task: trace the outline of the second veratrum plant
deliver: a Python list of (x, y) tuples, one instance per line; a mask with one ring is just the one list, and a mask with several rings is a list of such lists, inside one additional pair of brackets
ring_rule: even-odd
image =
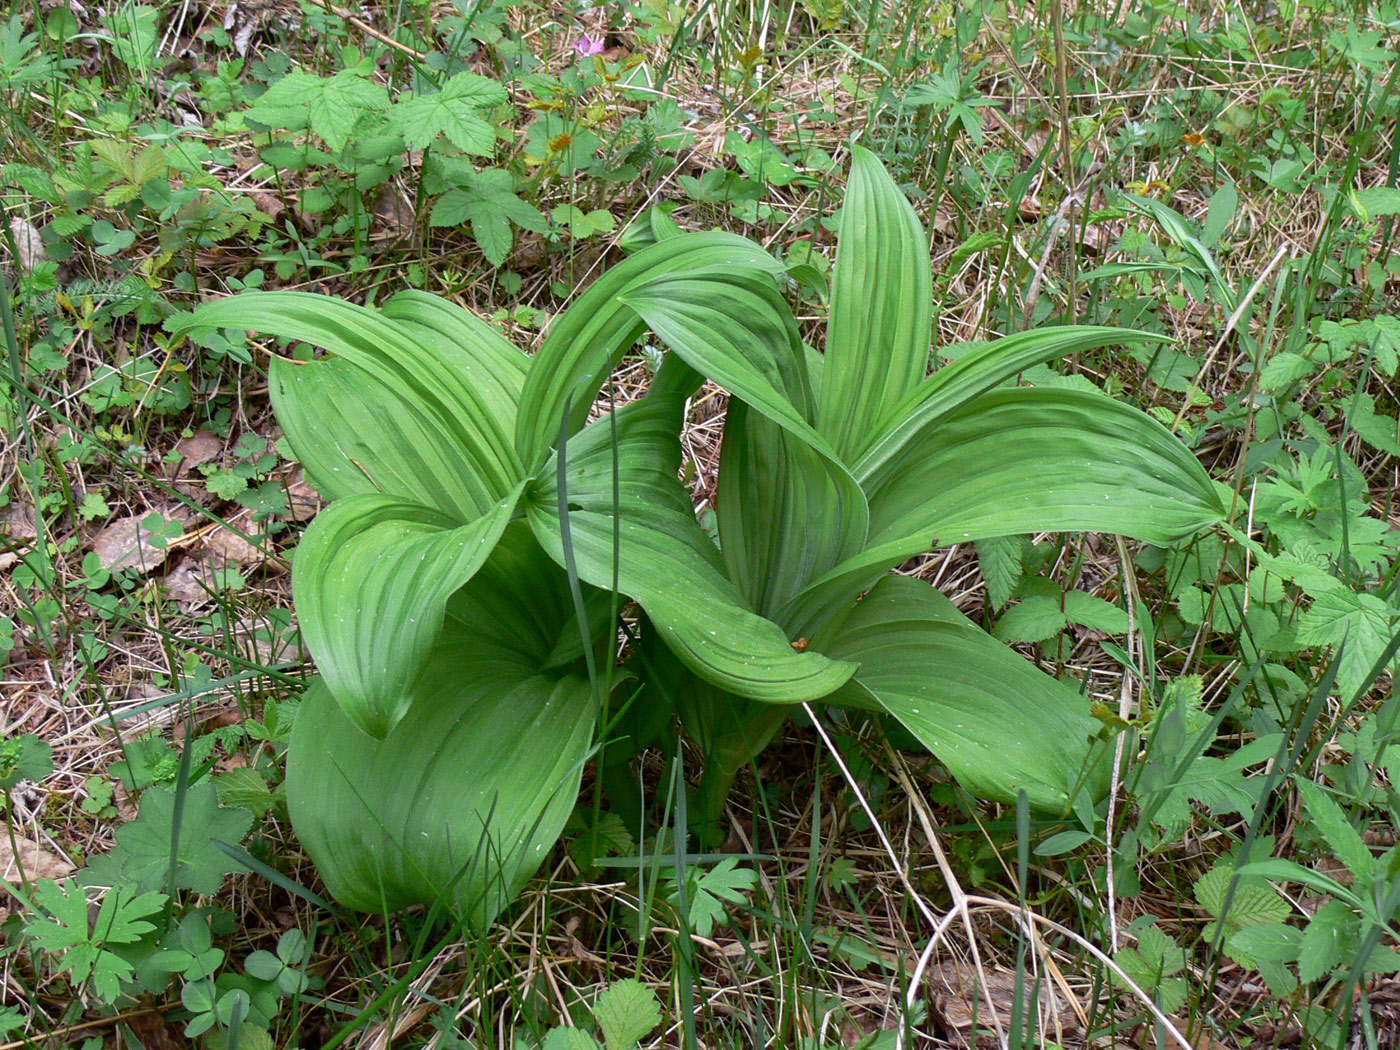
[[(301, 707), (288, 758), (288, 799), (294, 825), (330, 889), (344, 904), (375, 911), (440, 901), (476, 929), (488, 924), (540, 863), (570, 811), (601, 705), (584, 669), (614, 638), (612, 586), (645, 610), (648, 687), (671, 703), (707, 758), (696, 829), (710, 834), (736, 772), (769, 741), (796, 703), (821, 699), (894, 716), (975, 795), (1010, 802), (1023, 788), (1038, 808), (1063, 812), (1077, 790), (1097, 791), (1107, 774), (1087, 701), (982, 632), (931, 587), (890, 570), (937, 545), (1044, 530), (1099, 530), (1167, 544), (1221, 518), (1215, 486), (1187, 450), (1149, 416), (1092, 391), (1011, 386), (1020, 371), (1070, 352), (1154, 337), (1106, 328), (1060, 327), (995, 340), (929, 376), (931, 289), (927, 243), (915, 213), (873, 156), (857, 148), (842, 213), (825, 355), (804, 348), (764, 250), (736, 236), (670, 232), (597, 280), (556, 323), (533, 361), (463, 310), (424, 293), (404, 293), (377, 310), (298, 293), (251, 293), (203, 306), (176, 328), (250, 328), (320, 345), (334, 355), (306, 365), (276, 359), (270, 374), (275, 411), (310, 480), (331, 503), (308, 529), (294, 560), (293, 590), (303, 635), (321, 674)], [(717, 495), (718, 545), (701, 528), (678, 474), (684, 405), (706, 376), (730, 392)], [(648, 327), (672, 350), (644, 398), (583, 425), (609, 369)], [(567, 563), (586, 586), (570, 590)]]

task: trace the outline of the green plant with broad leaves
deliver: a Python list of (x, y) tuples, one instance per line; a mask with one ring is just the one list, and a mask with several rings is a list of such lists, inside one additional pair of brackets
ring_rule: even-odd
[[(305, 293), (248, 293), (203, 306), (170, 328), (251, 328), (322, 346), (332, 355), (308, 364), (275, 358), (270, 373), (274, 409), (309, 479), (331, 503), (306, 531), (294, 563), (293, 586), (303, 635), (320, 671), (296, 721), (288, 758), (288, 804), (296, 829), (333, 893), (345, 904), (374, 911), (439, 900), (474, 928), (486, 925), (532, 873), (564, 824), (606, 705), (591, 668), (615, 637), (616, 591), (643, 609), (638, 665), (651, 696), (628, 725), (634, 747), (674, 712), (705, 754), (704, 782), (691, 808), (701, 837), (711, 837), (732, 779), (802, 701), (839, 703), (895, 717), (978, 796), (1064, 811), (1077, 791), (1098, 792), (1108, 772), (1087, 698), (1042, 673), (968, 621), (931, 587), (890, 570), (937, 545), (1043, 530), (1103, 530), (1168, 544), (1223, 516), (1215, 487), (1189, 452), (1150, 417), (1093, 391), (1013, 386), (1018, 372), (1067, 353), (1157, 337), (1106, 328), (1060, 327), (993, 340), (930, 375), (931, 292), (927, 240), (912, 208), (872, 155), (857, 148), (842, 214), (825, 355), (806, 348), (776, 280), (782, 268), (758, 246), (735, 236), (662, 229), (657, 240), (605, 274), (558, 317), (533, 360), (468, 313), (438, 298), (408, 291), (375, 310)], [(720, 461), (717, 544), (701, 527), (679, 475), (684, 406), (706, 376), (731, 394)], [(648, 328), (671, 349), (645, 396), (587, 423), (590, 409), (611, 368)]]

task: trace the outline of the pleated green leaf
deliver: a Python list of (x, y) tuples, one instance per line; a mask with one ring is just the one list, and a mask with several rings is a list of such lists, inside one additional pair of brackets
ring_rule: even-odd
[(930, 258), (926, 235), (910, 204), (874, 155), (856, 146), (842, 208), (832, 286), (832, 300), (826, 346), (826, 368), (817, 426), (849, 464), (877, 433), (877, 424), (922, 381), (929, 367), (932, 300)]
[[(719, 551), (697, 524), (689, 497), (677, 479), (681, 452), (677, 438), (683, 401), (654, 395), (617, 410), (620, 523), (619, 588), (642, 605), (671, 650), (695, 673), (730, 692), (757, 700), (792, 703), (824, 696), (850, 677), (855, 665), (830, 661), (816, 653), (795, 651), (780, 627), (751, 610), (738, 588), (727, 578)], [(610, 587), (614, 562), (613, 454), (610, 420), (604, 416), (567, 443), (565, 461), (571, 547), (580, 577), (599, 587)], [(548, 463), (526, 497), (528, 519), (542, 546), (563, 565), (565, 559), (555, 462)]]
[(434, 509), (376, 493), (352, 496), (336, 501), (318, 516), (303, 536), (293, 565), (293, 588), (302, 634), (329, 689), (354, 725), (366, 733), (383, 739), (406, 712), (410, 694), (439, 635), (448, 598), (471, 578), (492, 551), (509, 521), (522, 486), (486, 514), (463, 526)]
[[(516, 408), (524, 382), (526, 359), (493, 336), (488, 338), (464, 311), (445, 303), (429, 306), (417, 295), (408, 295), (379, 310), (352, 305), (330, 297), (292, 292), (251, 292), (202, 305), (190, 315), (173, 318), (167, 325), (176, 333), (202, 328), (242, 328), (309, 342), (327, 350), (364, 373), (369, 382), (356, 387), (351, 402), (356, 415), (382, 412), (383, 418), (361, 437), (381, 451), (376, 466), (392, 465), (393, 487), (412, 482), (409, 465), (420, 468), (415, 491), (399, 493), (466, 522), (486, 512), (523, 478), (512, 442)], [(379, 487), (370, 464), (355, 462), (348, 426), (328, 419), (338, 410), (334, 402), (315, 400), (329, 388), (344, 390), (349, 384), (343, 371), (298, 382), (287, 367), (277, 369), (274, 379), (275, 409), (288, 412), (294, 451), (316, 462), (315, 476), (321, 483), (359, 471)], [(389, 450), (386, 429), (420, 441), (413, 451)], [(336, 451), (310, 449), (326, 434), (341, 438)]]
[(735, 235), (712, 232), (673, 237), (647, 246), (603, 274), (554, 321), (532, 367), (521, 396), (515, 443), (522, 463), (531, 471), (537, 469), (557, 442), (565, 406), (570, 405), (570, 435), (584, 426), (593, 400), (614, 364), (646, 329), (635, 313), (621, 299), (666, 275), (719, 268), (739, 272), (781, 272), (782, 266), (758, 245)]
[(856, 554), (843, 560), (815, 579), (780, 608), (774, 618), (794, 637), (813, 637), (834, 617), (844, 614), (855, 600), (890, 571), (912, 558), (935, 547), (934, 537), (929, 534), (903, 537), (877, 544), (869, 544)]
[[(575, 625), (567, 577), (538, 546), (524, 521), (510, 524), (484, 565), (450, 601), (442, 632), (408, 700), (407, 714), (383, 741), (365, 735), (348, 719), (320, 681), (308, 691), (295, 723), (288, 760), (288, 806), (297, 832), (333, 895), (347, 906), (374, 912), (441, 900), (474, 931), (482, 931), (536, 869), (559, 834), (575, 800), (594, 725), (596, 702), (579, 660), (550, 672), (541, 669)], [(600, 638), (613, 630), (603, 616), (597, 625)]]
[(867, 490), (871, 508), (870, 544), (928, 541), (943, 545), (1036, 531), (1095, 531), (1116, 533), (1164, 546), (1220, 521), (1224, 513), (1213, 483), (1190, 451), (1152, 417), (1103, 395), (1076, 389), (1046, 388), (1006, 388), (983, 394), (907, 443), (879, 488)]
[(1165, 336), (1102, 326), (1061, 326), (1017, 333), (989, 342), (934, 373), (893, 406), (872, 434), (872, 439), (853, 466), (853, 473), (867, 490), (878, 485), (901, 450), (912, 440), (973, 399), (1014, 378), (1028, 368), (1073, 354), (1106, 346), (1168, 341)]
[(861, 551), (866, 539), (868, 511), (864, 494), (846, 469), (740, 401), (730, 401), (720, 459), (717, 515), (722, 554), (729, 578), (737, 585), (752, 609), (786, 627), (776, 613), (814, 579)]
[(474, 932), (483, 932), (543, 861), (573, 807), (593, 728), (595, 703), (588, 680), (578, 675), (478, 674), (444, 641), (436, 651), (403, 720), (384, 741), (367, 736), (352, 724), (321, 681), (309, 688), (298, 713), (289, 750), (287, 797), (294, 828), (333, 896), (345, 906), (369, 912), (394, 911), (416, 903), (430, 906), (440, 900)]
[(1058, 814), (1068, 811), (1072, 790), (1080, 785), (1099, 798), (1108, 780), (1108, 744), (1092, 739), (1102, 725), (1090, 715), (1090, 700), (1045, 674), (966, 619), (945, 597), (926, 583), (909, 577), (887, 576), (839, 623), (817, 640), (832, 657), (860, 662), (860, 671), (840, 695), (855, 700), (863, 689), (865, 700), (896, 718), (926, 746), (975, 797), (1014, 804), (1023, 788), (1036, 810)]
[(665, 275), (646, 282), (622, 296), (622, 301), (636, 310), (649, 327), (687, 364), (795, 435), (834, 459), (836, 453), (811, 425), (813, 397), (802, 345), (793, 316), (768, 275), (716, 270)]

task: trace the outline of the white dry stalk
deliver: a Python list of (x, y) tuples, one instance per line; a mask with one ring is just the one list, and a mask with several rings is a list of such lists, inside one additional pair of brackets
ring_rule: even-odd
[(404, 997), (405, 1002), (411, 999), (421, 1000), (401, 1013), (391, 1012), (389, 1017), (371, 1027), (358, 1044), (358, 1050), (389, 1050), (400, 1037), (417, 1026), (430, 1014), (439, 1008), (439, 1002), (427, 994), (448, 962), (461, 954), (460, 945), (449, 945), (440, 951), (430, 964), (409, 986)]
[[(969, 934), (969, 943), (985, 993), (987, 981), (978, 956), (971, 920), (972, 910), (997, 910), (1016, 916), (1029, 939), (1036, 943), (1035, 924), (1040, 925), (1073, 941), (1114, 973), (1169, 1035), (1185, 1050), (1197, 1049), (1160, 1009), (1152, 998), (1106, 953), (1079, 934), (1057, 922), (1028, 909), (993, 898), (967, 895), (953, 874), (932, 826), (922, 799), (902, 775), (909, 797), (919, 817), (955, 904), (942, 916), (937, 918), (912, 884), (888, 837), (853, 776), (811, 705), (804, 702), (802, 706), (872, 825), (910, 899), (934, 931), (909, 982), (905, 1011), (912, 1013), (922, 975), (938, 944), (956, 919), (961, 918)], [(1007, 1050), (1008, 1043), (993, 1013), (999, 1045)], [(902, 1025), (896, 1034), (896, 1050), (905, 1050)]]
[[(941, 842), (933, 825), (932, 815), (926, 803), (913, 784), (902, 759), (887, 742), (886, 749), (899, 780), (913, 807), (947, 884), (953, 889), (954, 905), (944, 919), (961, 914), (984, 998), (993, 1006), (988, 980), (982, 965), (971, 917), (970, 897), (962, 890), (941, 847)], [(943, 923), (921, 955), (921, 963), (924, 967), (931, 960), (933, 949), (951, 923)], [(1061, 975), (1056, 971), (1065, 999), (1072, 1004), (1087, 1031), (1087, 1020)], [(913, 991), (922, 985), (922, 970), (916, 969), (906, 1001), (906, 1009), (913, 1009)], [(994, 1007), (990, 1012), (999, 1042), (1005, 1050), (1008, 1046)], [(1048, 952), (1033, 933), (1028, 938), (1037, 948), (1037, 958), (1048, 956)]]
[[(1117, 798), (1120, 786), (1121, 768), (1127, 732), (1123, 730), (1116, 735), (1105, 826), (1107, 903), (1110, 935), (1110, 950), (1115, 954), (1119, 948), (1119, 934), (1115, 900), (1114, 831)], [(1138, 597), (1136, 581), (1131, 571), (1132, 563), (1124, 539), (1116, 534), (1115, 539), (1124, 580), (1124, 596), (1126, 600), (1128, 620), (1127, 649), (1129, 660), (1145, 672), (1145, 649), (1141, 636), (1136, 630), (1135, 613)], [(1121, 721), (1128, 722), (1132, 707), (1132, 666), (1124, 671), (1119, 700), (1118, 716)]]
[(1046, 268), (1051, 254), (1060, 237), (1068, 225), (1067, 217), (1070, 209), (1077, 202), (1078, 194), (1072, 192), (1064, 198), (1051, 220), (1047, 243), (1033, 274), (1032, 280), (1026, 298), (1023, 314), (1024, 326), (1029, 327), (1031, 323)]
[(1251, 285), (1230, 316), (1216, 343), (1209, 352), (1183, 400), (1182, 406), (1170, 428), (1174, 432), (1179, 428), (1198, 391), (1224, 344), (1237, 325), (1268, 277), (1289, 251), (1286, 245), (1279, 248), (1274, 257)]
[[(896, 874), (916, 907), (930, 925), (942, 930), (957, 916), (962, 915), (980, 981), (985, 989), (987, 983), (971, 922), (970, 910), (966, 906), (966, 897), (938, 843), (934, 841), (935, 856), (954, 902), (954, 908), (940, 922), (911, 882), (879, 820), (839, 752), (809, 703), (804, 702), (802, 707), (815, 727), (877, 834), (882, 846), (891, 860)], [(1000, 1046), (1006, 1050), (1007, 1040), (1001, 1029), (999, 1020), (993, 1013), (993, 1020)], [(914, 982), (910, 984), (910, 997), (906, 1008), (912, 1008), (913, 995), (918, 983)], [(903, 1050), (902, 1027), (897, 1035), (896, 1050)]]

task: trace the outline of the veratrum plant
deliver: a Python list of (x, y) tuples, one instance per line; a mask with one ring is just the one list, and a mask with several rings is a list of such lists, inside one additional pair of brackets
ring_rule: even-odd
[[(888, 573), (909, 557), (943, 543), (1043, 530), (1102, 529), (1165, 544), (1215, 522), (1222, 513), (1213, 485), (1193, 457), (1151, 418), (1097, 393), (1007, 386), (1025, 368), (1072, 351), (1154, 337), (1095, 327), (1024, 333), (986, 345), (928, 377), (931, 285), (925, 236), (909, 204), (870, 154), (857, 150), (841, 224), (826, 356), (805, 349), (772, 275), (780, 268), (760, 247), (734, 236), (657, 230), (659, 240), (607, 273), (558, 318), (532, 361), (467, 312), (432, 296), (405, 292), (377, 310), (299, 293), (249, 293), (204, 306), (170, 328), (251, 328), (317, 344), (335, 355), (307, 365), (275, 359), (269, 374), (275, 411), (311, 482), (332, 502), (304, 534), (292, 580), (303, 635), (321, 674), (299, 713), (288, 757), (288, 802), (295, 827), (331, 890), (345, 904), (373, 911), (438, 900), (480, 930), (524, 883), (564, 824), (602, 705), (583, 669), (614, 637), (609, 591), (615, 586), (646, 611), (649, 687), (672, 702), (708, 757), (697, 830), (710, 833), (735, 772), (773, 736), (794, 703), (822, 699), (888, 713), (903, 723), (975, 794), (1010, 801), (1023, 787), (1038, 807), (1058, 811), (1104, 776), (1087, 702), (966, 621), (932, 587)], [(718, 547), (700, 527), (679, 474), (684, 408), (705, 375), (731, 392), (721, 460)], [(648, 326), (673, 350), (644, 398), (583, 426), (609, 368)], [(573, 594), (563, 564), (589, 586)]]
[[(647, 544), (664, 527), (676, 535), (695, 528), (689, 506), (677, 503), (670, 526), (653, 523), (674, 475), (675, 453), (669, 429), (619, 426), (623, 531), (620, 588), (640, 601), (673, 659), (653, 650), (653, 685), (672, 700), (706, 757), (704, 784), (692, 810), (699, 832), (713, 838), (721, 806), (736, 773), (773, 737), (791, 705), (829, 687), (827, 700), (894, 716), (978, 797), (1012, 803), (1023, 788), (1038, 809), (1063, 813), (1079, 791), (1100, 796), (1110, 770), (1087, 697), (1040, 672), (972, 624), (933, 588), (890, 570), (935, 546), (1038, 531), (1104, 530), (1169, 545), (1223, 518), (1216, 487), (1196, 460), (1167, 430), (1145, 414), (1099, 393), (1070, 388), (1014, 386), (1018, 372), (1068, 353), (1161, 337), (1100, 327), (1060, 327), (1018, 334), (983, 345), (930, 376), (931, 280), (927, 239), (914, 211), (873, 155), (857, 147), (842, 211), (825, 354), (806, 350), (788, 307), (767, 275), (753, 271), (677, 269), (620, 295), (677, 355), (731, 393), (720, 458), (717, 500), (718, 549), (705, 548), (705, 566), (679, 564)], [(607, 498), (606, 450), (601, 447), (570, 455), (569, 502), (591, 508)], [(747, 623), (754, 613), (778, 628), (802, 658), (778, 662), (755, 644)], [(610, 577), (611, 548), (575, 543), (579, 575), (599, 586)], [(557, 557), (558, 523), (536, 532)], [(692, 600), (673, 609), (669, 592), (679, 586)], [(557, 504), (546, 499), (531, 512), (540, 523)]]
[[(296, 831), (335, 897), (368, 912), (439, 901), (471, 927), (483, 929), (523, 885), (557, 837), (574, 802), (601, 703), (586, 675), (588, 648), (607, 649), (615, 635), (610, 596), (584, 584), (572, 593), (558, 530), (560, 465), (552, 447), (562, 432), (582, 462), (571, 473), (583, 477), (610, 440), (607, 418), (579, 431), (610, 368), (645, 328), (621, 296), (671, 272), (773, 272), (780, 268), (763, 249), (739, 237), (719, 233), (678, 236), (641, 251), (596, 282), (558, 320), (533, 361), (474, 316), (438, 297), (407, 291), (377, 310), (305, 293), (243, 293), (171, 320), (171, 331), (241, 327), (316, 344), (331, 354), (308, 364), (274, 357), (269, 374), (274, 410), (311, 483), (329, 502), (296, 549), (292, 584), (302, 635), (320, 670), (297, 715), (288, 753), (287, 802)], [(646, 557), (630, 540), (630, 530), (649, 531), (681, 568), (651, 607), (657, 616), (677, 619), (694, 598), (684, 580), (689, 564), (711, 568), (713, 545), (698, 528), (675, 470), (683, 400), (670, 377), (693, 376), (678, 360), (661, 370), (644, 405), (618, 413), (620, 428), (666, 450), (644, 475), (645, 491), (624, 480), (627, 501), (646, 503), (626, 524), (629, 566)], [(798, 667), (828, 662), (795, 654), (778, 628), (749, 613), (750, 659), (767, 660), (785, 682)], [(613, 505), (598, 511), (598, 480), (590, 476), (573, 521), (574, 542), (589, 551), (612, 546)], [(824, 695), (844, 676), (818, 672), (804, 696)]]

